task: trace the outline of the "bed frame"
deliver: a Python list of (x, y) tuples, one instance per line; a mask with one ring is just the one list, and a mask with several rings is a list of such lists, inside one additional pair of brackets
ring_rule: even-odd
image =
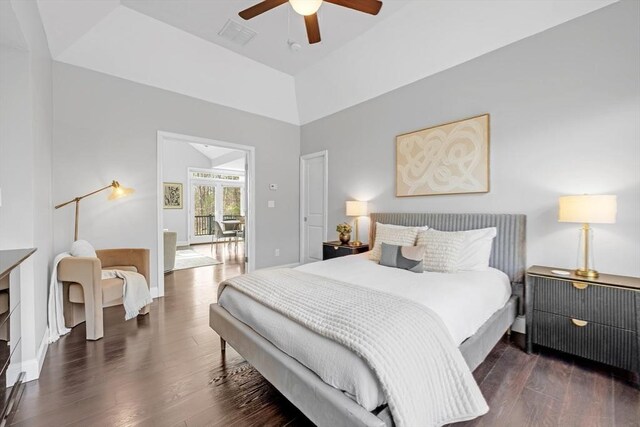
[[(210, 326), (221, 336), (221, 351), (225, 351), (226, 341), (290, 401), (318, 426), (360, 426), (375, 427), (392, 426), (393, 422), (388, 406), (374, 413), (368, 411), (337, 389), (326, 384), (312, 371), (280, 350), (249, 327), (229, 314), (225, 309), (215, 303), (210, 305)], [(522, 299), (525, 263), (526, 216), (517, 214), (440, 214), (418, 213), (374, 213), (369, 215), (371, 220), (369, 239), (371, 248), (374, 244), (376, 223), (412, 226), (427, 226), (444, 231), (456, 231), (492, 227), (497, 227), (497, 235), (493, 245), (490, 265), (504, 272), (509, 276), (512, 286), (512, 296), (505, 306), (496, 312), (477, 332), (458, 347), (471, 370), (475, 370), (513, 323), (517, 314), (522, 312), (523, 303)]]

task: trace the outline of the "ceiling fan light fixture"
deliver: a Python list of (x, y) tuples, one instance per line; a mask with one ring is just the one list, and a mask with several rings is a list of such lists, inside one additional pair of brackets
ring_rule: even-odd
[(322, 4), (322, 0), (288, 0), (294, 10), (300, 15), (307, 16), (315, 14), (319, 9)]

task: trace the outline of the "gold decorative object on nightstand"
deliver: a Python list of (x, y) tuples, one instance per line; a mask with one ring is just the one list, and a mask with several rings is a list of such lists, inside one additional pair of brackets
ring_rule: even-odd
[(610, 224), (616, 222), (617, 204), (616, 195), (577, 195), (575, 196), (563, 196), (559, 198), (559, 209), (558, 222), (564, 222), (583, 223), (582, 229), (580, 249), (579, 262), (582, 266), (575, 270), (575, 274), (582, 277), (594, 278), (598, 278), (598, 272), (594, 269), (593, 252), (593, 234), (589, 224), (592, 223), (599, 223)]

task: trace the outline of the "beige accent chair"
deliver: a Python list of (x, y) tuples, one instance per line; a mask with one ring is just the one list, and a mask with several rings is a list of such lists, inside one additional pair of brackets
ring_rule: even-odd
[[(101, 270), (114, 269), (138, 272), (144, 276), (149, 287), (149, 249), (107, 249), (105, 250), (96, 250), (97, 257), (71, 257), (63, 258), (58, 265), (58, 278), (63, 284), (63, 292), (65, 327), (72, 328), (86, 321), (86, 340), (98, 340), (104, 336), (103, 327), (103, 308), (123, 304), (123, 280), (118, 278), (101, 280)], [(149, 304), (139, 311), (141, 316), (149, 313)]]

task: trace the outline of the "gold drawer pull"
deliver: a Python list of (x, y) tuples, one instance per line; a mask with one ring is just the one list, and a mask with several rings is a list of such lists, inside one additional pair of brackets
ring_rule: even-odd
[(339, 246), (334, 246), (334, 250), (338, 250), (339, 248)]
[(577, 289), (582, 290), (586, 289), (589, 285), (587, 283), (577, 282), (572, 282), (572, 285)]
[(587, 325), (589, 323), (586, 321), (572, 318), (571, 320), (574, 325), (579, 327), (583, 327)]

